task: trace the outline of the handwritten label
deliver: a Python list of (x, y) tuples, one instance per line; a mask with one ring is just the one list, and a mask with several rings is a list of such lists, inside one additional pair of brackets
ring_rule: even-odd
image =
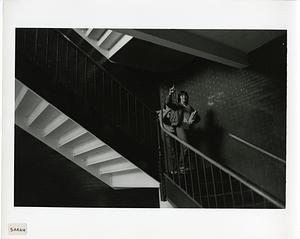
[(11, 224), (8, 224), (8, 234), (11, 235), (26, 235), (27, 233), (27, 224), (23, 223), (15, 223)]

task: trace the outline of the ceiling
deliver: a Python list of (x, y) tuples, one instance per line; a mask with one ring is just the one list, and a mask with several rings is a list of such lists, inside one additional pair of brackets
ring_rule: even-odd
[(249, 54), (260, 47), (273, 40), (286, 34), (286, 30), (237, 30), (181, 29), (107, 29), (90, 28), (86, 29), (74, 29), (80, 35), (103, 55), (109, 62), (149, 71), (156, 72), (165, 72), (177, 70), (197, 58), (205, 59), (211, 61), (216, 62), (236, 68), (243, 68), (249, 66)]
[(192, 61), (195, 57), (195, 56), (178, 51), (162, 46), (149, 42), (135, 38), (134, 38), (120, 49), (110, 60), (111, 62), (116, 63), (122, 64), (122, 65), (145, 70), (153, 72), (166, 72), (175, 70)]
[(199, 36), (204, 37), (211, 40), (222, 44), (236, 49), (246, 53), (249, 53), (254, 50), (268, 42), (272, 40), (285, 34), (285, 31), (279, 30), (186, 30), (186, 31)]
[(183, 30), (161, 29), (140, 29), (136, 30), (128, 29), (118, 29), (116, 30), (134, 37), (114, 55), (111, 60), (118, 63), (156, 72), (170, 71), (178, 69), (187, 64), (196, 58), (201, 58), (238, 68), (248, 67), (248, 59), (249, 53), (269, 42), (285, 34), (285, 30), (203, 30), (195, 29)]

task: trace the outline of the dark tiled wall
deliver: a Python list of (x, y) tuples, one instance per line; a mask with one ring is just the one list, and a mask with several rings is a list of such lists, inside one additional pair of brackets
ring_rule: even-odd
[[(233, 134), (278, 156), (285, 160), (286, 128), (286, 40), (284, 36), (254, 51), (250, 56), (251, 65), (244, 69), (236, 69), (219, 64), (201, 60), (196, 61), (175, 74), (166, 75), (166, 79), (161, 85), (160, 97), (162, 103), (170, 86), (174, 83), (177, 91), (185, 90), (189, 93), (191, 105), (198, 110), (202, 120), (195, 128), (194, 132), (193, 143), (211, 156), (222, 161), (242, 173), (249, 174), (249, 167), (256, 159), (256, 167), (262, 167), (262, 176), (257, 173), (255, 167), (249, 177), (255, 179), (257, 183), (262, 186), (268, 181), (267, 176), (283, 186), (276, 189), (274, 194), (284, 197), (285, 167), (269, 158), (265, 159), (264, 155), (255, 153), (253, 157), (253, 151), (229, 137), (228, 133)], [(237, 158), (234, 162), (232, 158)], [(262, 179), (257, 182), (257, 178)]]

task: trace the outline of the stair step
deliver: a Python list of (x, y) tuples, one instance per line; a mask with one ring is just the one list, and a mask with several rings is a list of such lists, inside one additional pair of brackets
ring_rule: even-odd
[(85, 129), (80, 126), (77, 126), (77, 127), (71, 130), (61, 137), (58, 141), (58, 146), (61, 147), (66, 144), (76, 139), (87, 132)]
[(41, 101), (36, 107), (29, 117), (28, 120), (27, 125), (30, 126), (44, 111), (49, 105), (49, 103), (44, 100), (41, 100)]
[(106, 172), (111, 172), (118, 171), (125, 169), (125, 170), (133, 168), (137, 168), (136, 166), (127, 160), (123, 158), (119, 158), (117, 159), (101, 163), (99, 169), (100, 174), (102, 174)]
[(118, 32), (113, 31), (101, 44), (101, 47), (106, 50), (109, 50), (122, 38), (123, 34)]
[(124, 35), (116, 42), (115, 43), (111, 48), (109, 52), (110, 56), (114, 55), (117, 51), (118, 51), (128, 42), (132, 39), (132, 37), (127, 35)]
[(95, 162), (92, 161), (91, 163), (91, 161), (87, 159), (88, 160), (84, 160), (86, 161), (86, 165), (89, 166), (97, 165), (105, 162), (116, 160), (121, 159), (125, 159), (121, 156), (116, 157), (112, 156), (114, 157), (101, 158), (99, 161), (99, 159), (95, 159)]
[(26, 86), (22, 84), (16, 79), (15, 82), (15, 99), (16, 99), (23, 86)]
[(23, 85), (17, 96), (15, 100), (15, 110), (16, 110), (22, 101), (28, 90), (28, 89), (27, 87)]
[(46, 126), (43, 131), (43, 136), (45, 137), (55, 130), (68, 120), (68, 117), (67, 116), (63, 114), (60, 114)]
[(87, 166), (89, 166), (101, 163), (108, 161), (118, 159), (123, 157), (115, 151), (109, 148), (106, 151), (102, 152), (99, 153), (91, 156), (89, 156), (86, 158), (86, 162)]
[(33, 122), (30, 124), (28, 124), (28, 117), (25, 123), (29, 127), (33, 127), (39, 129), (41, 135), (44, 135), (44, 130), (50, 122), (51, 122), (58, 116), (58, 112), (54, 112), (51, 105), (48, 105), (39, 115), (39, 116), (35, 118)]
[(94, 140), (91, 140), (82, 144), (81, 144), (73, 149), (73, 155), (74, 157), (85, 153), (89, 151), (93, 150), (97, 148), (105, 146), (105, 144), (101, 141), (97, 139), (92, 139)]
[(131, 171), (133, 170), (137, 170), (137, 167), (133, 166), (130, 166), (130, 167), (118, 169), (114, 170), (115, 169), (105, 170), (106, 171), (102, 170), (104, 171), (99, 170), (99, 174), (101, 175), (112, 174), (123, 172)]
[[(28, 125), (29, 116), (30, 117), (31, 117), (33, 112), (34, 112), (41, 102), (42, 100), (34, 93), (29, 89), (27, 88), (26, 92), (22, 99), (19, 104), (19, 105), (16, 110), (16, 112), (17, 114), (25, 119), (27, 119), (26, 120), (25, 124)], [(20, 94), (24, 94), (20, 92)], [(23, 89), (22, 90), (23, 92)], [(20, 97), (19, 98), (20, 100)]]
[(88, 28), (82, 29), (83, 28), (79, 29), (74, 29), (78, 34), (90, 44), (98, 51), (107, 58), (109, 59), (133, 38), (133, 37), (128, 35), (124, 35), (124, 34), (114, 30), (104, 29), (98, 29), (94, 28), (86, 29)]
[(107, 30), (103, 29), (93, 29), (93, 31), (89, 34), (88, 38), (89, 38), (95, 41), (98, 41), (105, 32)]
[(93, 28), (88, 28), (85, 33), (85, 36), (88, 37), (93, 30)]
[(112, 32), (112, 30), (106, 30), (105, 32), (100, 38), (97, 42), (97, 44), (100, 48), (101, 45), (107, 38)]
[(159, 187), (159, 182), (158, 182), (150, 176), (146, 174), (144, 174), (141, 170), (137, 168), (138, 169), (134, 170), (127, 172), (125, 172), (127, 171), (114, 173), (112, 179), (111, 186), (115, 188), (125, 188), (123, 187), (130, 188), (148, 188)]

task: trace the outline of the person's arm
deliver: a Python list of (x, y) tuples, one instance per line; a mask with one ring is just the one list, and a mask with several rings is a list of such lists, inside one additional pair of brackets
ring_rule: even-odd
[(191, 110), (194, 115), (193, 117), (189, 122), (189, 124), (196, 124), (200, 122), (200, 117), (197, 111), (195, 110), (191, 107)]
[(169, 91), (169, 92), (166, 98), (165, 102), (167, 106), (173, 110), (177, 110), (177, 104), (173, 103), (172, 99), (172, 95), (173, 95), (175, 91), (175, 87), (174, 86), (170, 88)]

